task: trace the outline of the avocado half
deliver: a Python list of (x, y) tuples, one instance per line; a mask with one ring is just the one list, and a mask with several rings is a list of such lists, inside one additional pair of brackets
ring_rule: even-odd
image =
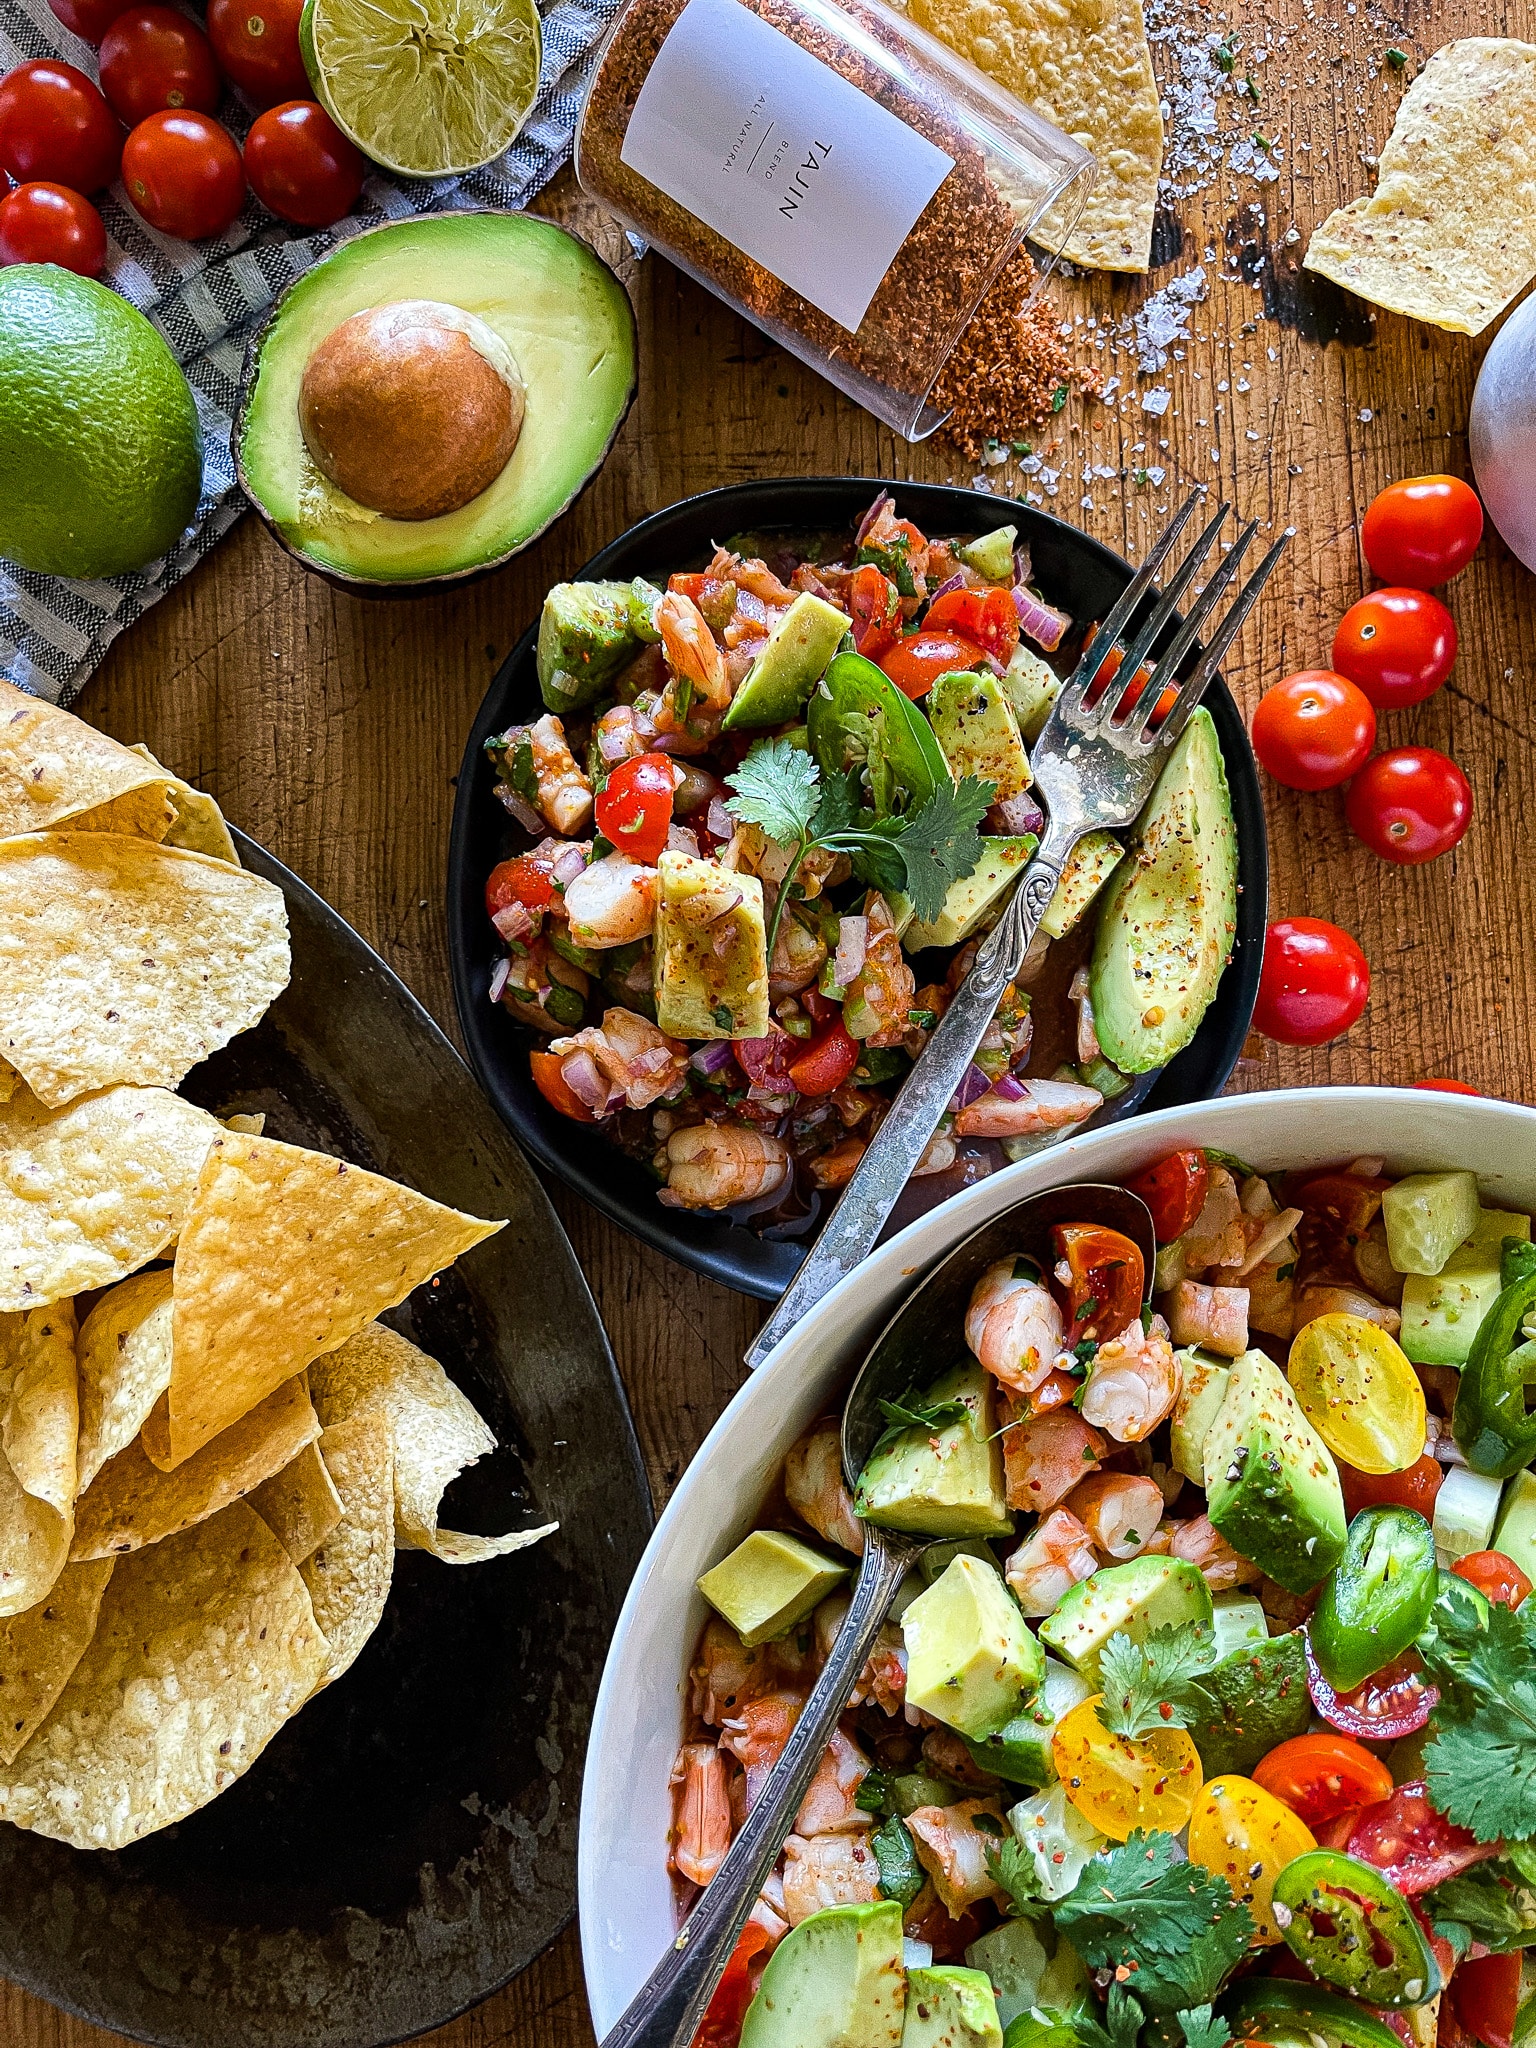
[[(463, 581), (499, 566), (534, 540), (572, 503), (603, 463), (635, 395), (637, 347), (633, 310), (619, 279), (586, 243), (549, 221), (522, 213), (445, 212), (385, 225), (351, 238), (287, 289), (250, 345), (233, 437), (237, 477), (248, 498), (285, 550), (338, 583), (384, 592)], [(360, 506), (339, 492), (313, 463), (300, 432), (298, 402), (303, 373), (313, 351), (342, 321), (367, 308), (402, 299), (435, 299), (475, 313), (506, 341), (526, 386), (526, 415), (512, 458), (493, 484), (457, 511), (421, 521), (391, 519)]]

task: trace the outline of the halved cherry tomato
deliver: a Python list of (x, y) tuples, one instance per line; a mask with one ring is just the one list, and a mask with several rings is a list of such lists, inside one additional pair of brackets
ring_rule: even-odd
[(1470, 562), (1480, 542), (1485, 518), (1476, 492), (1461, 479), (1443, 473), (1401, 480), (1380, 492), (1368, 508), (1361, 529), (1362, 548), (1373, 573), (1386, 584), (1428, 590), (1453, 578)]
[(1094, 1225), (1068, 1223), (1053, 1225), (1053, 1243), (1058, 1260), (1065, 1260), (1069, 1269), (1067, 1289), (1070, 1324), (1068, 1345), (1087, 1339), (1102, 1343), (1120, 1335), (1139, 1315), (1143, 1302), (1145, 1267), (1141, 1251), (1131, 1239), (1118, 1231)]
[(902, 623), (901, 598), (896, 586), (874, 564), (863, 564), (855, 572), (847, 591), (856, 651), (873, 661), (899, 640)]
[(1357, 684), (1328, 670), (1305, 670), (1282, 680), (1265, 692), (1252, 718), (1251, 735), (1255, 754), (1268, 773), (1287, 787), (1310, 791), (1332, 788), (1357, 772), (1368, 759), (1376, 736), (1376, 711)]
[(1346, 1510), (1350, 1518), (1365, 1508), (1382, 1505), (1403, 1506), (1431, 1520), (1435, 1502), (1445, 1471), (1427, 1452), (1405, 1470), (1380, 1474), (1369, 1474), (1341, 1464), (1340, 1477)]
[(1532, 1591), (1532, 1581), (1511, 1558), (1498, 1550), (1488, 1549), (1466, 1555), (1453, 1564), (1452, 1571), (1483, 1594), (1490, 1601), (1517, 1609)]
[(1253, 1769), (1254, 1781), (1292, 1810), (1314, 1829), (1348, 1811), (1388, 1800), (1394, 1788), (1391, 1773), (1381, 1761), (1359, 1743), (1340, 1734), (1318, 1731), (1293, 1738), (1272, 1749)]
[(1158, 1244), (1172, 1243), (1193, 1225), (1204, 1204), (1209, 1183), (1209, 1168), (1204, 1152), (1197, 1148), (1185, 1148), (1171, 1153), (1125, 1183), (1127, 1191), (1139, 1197), (1148, 1207)]
[(532, 1078), (541, 1095), (559, 1113), (576, 1122), (590, 1124), (596, 1122), (593, 1114), (568, 1085), (563, 1076), (561, 1056), (551, 1052), (535, 1050), (529, 1054)]
[[(1085, 695), (1085, 702), (1090, 706), (1096, 704), (1119, 673), (1125, 657), (1125, 650), (1117, 645), (1106, 655)], [(1144, 662), (1121, 694), (1117, 709), (1117, 718), (1128, 717), (1140, 701), (1152, 677), (1154, 664)], [(1177, 700), (1178, 692), (1176, 685), (1168, 684), (1163, 688), (1154, 717), (1154, 722), (1166, 717)]]
[(1332, 1727), (1349, 1736), (1367, 1741), (1395, 1741), (1424, 1727), (1439, 1697), (1438, 1689), (1424, 1680), (1417, 1660), (1410, 1651), (1371, 1676), (1351, 1692), (1337, 1694), (1321, 1672), (1308, 1639), (1306, 1653), (1309, 1694), (1320, 1717)]
[(1470, 1832), (1450, 1822), (1430, 1805), (1423, 1782), (1414, 1782), (1398, 1787), (1386, 1800), (1363, 1810), (1348, 1844), (1348, 1853), (1380, 1869), (1405, 1896), (1415, 1897), (1476, 1864), (1499, 1854), (1498, 1843), (1479, 1843)]
[(1454, 665), (1458, 646), (1457, 631), (1452, 615), (1436, 598), (1416, 589), (1390, 588), (1375, 592), (1348, 608), (1336, 631), (1331, 655), (1332, 668), (1357, 684), (1377, 708), (1402, 708), (1422, 701), (1441, 687)]
[(663, 755), (649, 752), (619, 763), (596, 798), (594, 812), (597, 830), (612, 843), (617, 851), (642, 864), (653, 864), (665, 848), (672, 819), (675, 779), (672, 763)]
[(1521, 1984), (1521, 1952), (1514, 1950), (1461, 1962), (1452, 1980), (1449, 1995), (1457, 2018), (1485, 2048), (1512, 2048)]
[(1188, 1852), (1190, 1861), (1227, 1880), (1235, 1898), (1249, 1909), (1255, 1924), (1251, 1943), (1271, 1947), (1283, 1939), (1271, 1911), (1275, 1881), (1288, 1863), (1318, 1846), (1304, 1818), (1257, 1779), (1229, 1773), (1205, 1782), (1189, 1823)]
[(1472, 1096), (1480, 1096), (1481, 1092), (1470, 1085), (1455, 1079), (1440, 1077), (1419, 1079), (1411, 1084), (1414, 1088)]
[(771, 1024), (767, 1037), (736, 1040), (733, 1048), (737, 1060), (752, 1085), (786, 1095), (792, 1092), (790, 1061), (798, 1042), (776, 1024)]
[(554, 893), (552, 862), (528, 853), (497, 864), (487, 878), (485, 896), (487, 914), (493, 919), (516, 902), (532, 912), (548, 907)]
[(1103, 1695), (1095, 1695), (1068, 1712), (1052, 1735), (1052, 1758), (1068, 1800), (1102, 1833), (1122, 1842), (1137, 1828), (1178, 1833), (1190, 1819), (1204, 1782), (1201, 1761), (1193, 1740), (1185, 1731), (1168, 1727), (1136, 1740), (1113, 1734), (1104, 1727), (1097, 1710)]
[(952, 629), (1006, 665), (1020, 639), (1020, 619), (1009, 592), (999, 588), (983, 590), (960, 588), (940, 595), (932, 602), (924, 618), (924, 630)]
[(1352, 832), (1379, 857), (1403, 865), (1419, 865), (1452, 850), (1463, 838), (1472, 821), (1472, 790), (1462, 770), (1451, 758), (1434, 748), (1410, 746), (1389, 750), (1368, 761), (1352, 783), (1346, 802), (1346, 816)]
[(1297, 917), (1272, 922), (1267, 929), (1254, 1025), (1265, 1036), (1287, 1045), (1309, 1046), (1325, 1044), (1347, 1032), (1361, 1016), (1369, 996), (1370, 976), (1365, 956), (1353, 937), (1322, 919)]
[(789, 1077), (796, 1090), (803, 1095), (817, 1097), (831, 1094), (849, 1077), (858, 1061), (861, 1049), (858, 1042), (848, 1033), (839, 1014), (825, 1029), (789, 1066)]
[(983, 650), (956, 632), (923, 630), (899, 640), (878, 657), (878, 665), (904, 694), (915, 700), (925, 695), (941, 674), (975, 668), (984, 661)]
[(1345, 1850), (1362, 1808), (1350, 1808), (1328, 1821), (1315, 1824), (1314, 1831), (1319, 1847)]
[(743, 1929), (693, 2039), (692, 2048), (737, 2048), (746, 2013), (754, 1994), (750, 1965), (770, 1940), (768, 1930), (761, 1923), (749, 1920)]

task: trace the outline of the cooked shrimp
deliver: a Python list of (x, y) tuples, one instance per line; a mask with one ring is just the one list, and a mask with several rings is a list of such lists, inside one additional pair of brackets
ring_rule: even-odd
[(1241, 1586), (1257, 1584), (1265, 1577), (1260, 1567), (1239, 1554), (1214, 1527), (1207, 1515), (1203, 1514), (1182, 1524), (1173, 1535), (1169, 1547), (1171, 1556), (1196, 1565), (1212, 1592), (1228, 1591)]
[(639, 730), (634, 708), (631, 704), (616, 704), (601, 715), (594, 726), (594, 737), (599, 755), (604, 763), (613, 767), (648, 750), (649, 737)]
[(695, 699), (708, 711), (723, 712), (730, 702), (730, 687), (722, 651), (696, 602), (681, 593), (668, 591), (656, 608), (655, 624), (668, 662), (678, 677), (694, 685)]
[(880, 1632), (850, 1697), (850, 1705), (872, 1703), (892, 1718), (902, 1713), (905, 1703), (908, 1664), (904, 1639), (898, 1625), (888, 1623)]
[(1091, 999), (1089, 969), (1079, 966), (1072, 979), (1069, 989), (1069, 998), (1077, 1008), (1076, 1049), (1077, 1059), (1080, 1065), (1102, 1058), (1102, 1049), (1097, 1035), (1095, 1018)]
[(1164, 1300), (1174, 1342), (1181, 1346), (1199, 1345), (1229, 1357), (1240, 1357), (1248, 1348), (1248, 1288), (1210, 1286), (1189, 1280), (1181, 1281)]
[(819, 1911), (838, 1905), (872, 1902), (878, 1895), (879, 1869), (866, 1831), (857, 1834), (823, 1835), (808, 1839), (791, 1834), (784, 1844), (783, 1892), (787, 1917), (792, 1928)]
[(810, 1165), (810, 1175), (815, 1186), (824, 1189), (837, 1189), (848, 1183), (867, 1149), (867, 1140), (857, 1137), (845, 1137), (813, 1159)]
[(1228, 1168), (1212, 1165), (1203, 1209), (1183, 1238), (1187, 1270), (1200, 1273), (1212, 1267), (1239, 1264), (1247, 1248), (1247, 1234), (1244, 1228), (1244, 1214), (1236, 1181)]
[(978, 1765), (960, 1736), (947, 1727), (930, 1728), (924, 1735), (921, 1754), (934, 1773), (983, 1796), (997, 1793), (997, 1778)]
[[(786, 879), (795, 851), (777, 845), (756, 825), (738, 824), (720, 860), (720, 865), (737, 872), (744, 870), (758, 875), (766, 885), (778, 886)], [(820, 848), (807, 853), (796, 871), (795, 880), (799, 900), (809, 901), (821, 894), (824, 888), (845, 878), (849, 871), (847, 856)]]
[(1101, 1091), (1079, 1084), (1030, 1078), (1027, 1082), (1014, 1082), (1025, 1091), (1016, 1097), (1006, 1092), (1000, 1094), (996, 1087), (975, 1099), (957, 1114), (953, 1127), (956, 1135), (989, 1137), (1032, 1136), (1070, 1127), (1085, 1120), (1103, 1104)]
[(1036, 1389), (1021, 1398), (1030, 1416), (1038, 1416), (1074, 1402), (1080, 1389), (1079, 1379), (1072, 1372), (1058, 1368), (1053, 1369)]
[(765, 606), (786, 608), (793, 602), (797, 592), (783, 583), (760, 558), (733, 558), (733, 566), (728, 570), (710, 570), (715, 574), (728, 574), (738, 587), (762, 601)]
[(792, 1170), (789, 1150), (785, 1142), (757, 1130), (735, 1125), (704, 1123), (673, 1132), (667, 1142), (667, 1186), (660, 1192), (667, 1205), (695, 1209), (719, 1209), (757, 1198), (783, 1185)]
[(872, 1817), (856, 1805), (856, 1793), (871, 1769), (868, 1760), (857, 1746), (839, 1729), (835, 1729), (796, 1815), (793, 1832), (807, 1839), (823, 1835), (868, 1831)]
[(1141, 1443), (1172, 1410), (1182, 1387), (1182, 1373), (1162, 1319), (1153, 1317), (1152, 1329), (1144, 1331), (1138, 1318), (1117, 1337), (1100, 1346), (1093, 1359), (1080, 1406), (1083, 1418), (1121, 1443)]
[(784, 1487), (787, 1500), (796, 1513), (827, 1542), (861, 1556), (864, 1546), (864, 1532), (843, 1479), (840, 1424), (836, 1417), (823, 1417), (799, 1438), (786, 1457), (784, 1468)]
[[(1004, 1825), (997, 1799), (972, 1798), (948, 1807), (928, 1806), (907, 1815), (905, 1824), (912, 1836), (918, 1860), (931, 1879), (942, 1902), (954, 1918), (981, 1900), (1003, 1896), (988, 1869), (987, 1848), (995, 1849)], [(977, 1814), (987, 1814), (996, 1825), (987, 1833), (974, 1825)]]
[(687, 1046), (664, 1033), (647, 1019), (619, 1006), (605, 1011), (601, 1028), (589, 1027), (553, 1041), (550, 1050), (563, 1058), (562, 1074), (584, 1102), (593, 1092), (584, 1077), (573, 1076), (569, 1070), (572, 1059), (589, 1058), (616, 1100), (621, 1097), (631, 1109), (642, 1109), (679, 1093), (689, 1068)]
[(673, 1767), (674, 1807), (672, 1866), (684, 1879), (707, 1887), (720, 1868), (733, 1836), (726, 1762), (714, 1745), (700, 1742), (684, 1744)]
[(590, 781), (576, 762), (565, 737), (564, 725), (556, 715), (547, 713), (530, 726), (510, 732), (505, 738), (510, 750), (524, 737), (530, 746), (537, 787), (537, 806), (552, 831), (563, 837), (576, 837), (590, 825), (593, 807), (593, 793)]
[(1006, 1425), (1001, 1436), (1004, 1457), (1007, 1503), (1012, 1508), (1048, 1513), (1089, 1475), (1098, 1471), (1107, 1440), (1065, 1404), (1046, 1413)]
[(768, 1935), (768, 1942), (756, 1952), (759, 1960), (767, 1960), (789, 1929), (789, 1925), (780, 1908), (783, 1902), (782, 1883), (776, 1878), (770, 1881), (775, 1885), (775, 1897), (770, 1897), (766, 1887), (756, 1900), (748, 1916), (747, 1924), (762, 1927)]
[(1153, 1479), (1113, 1471), (1085, 1479), (1067, 1498), (1065, 1505), (1081, 1521), (1099, 1550), (1116, 1562), (1131, 1558), (1144, 1550), (1162, 1518), (1164, 1503), (1162, 1491)]
[(635, 862), (615, 852), (587, 866), (566, 885), (565, 902), (573, 942), (589, 949), (603, 949), (635, 942), (651, 934), (655, 916), (656, 868)]
[(804, 1696), (798, 1692), (780, 1689), (745, 1702), (738, 1712), (723, 1721), (719, 1746), (741, 1762), (746, 1772), (748, 1805), (754, 1801), (786, 1745), (804, 1707)]
[(1253, 1269), (1245, 1278), (1249, 1294), (1248, 1328), (1289, 1341), (1295, 1331), (1295, 1286), (1293, 1262), (1287, 1261), (1284, 1266), (1266, 1261)]
[(1401, 1328), (1401, 1316), (1397, 1309), (1380, 1302), (1364, 1291), (1343, 1286), (1316, 1283), (1297, 1290), (1294, 1297), (1293, 1334), (1298, 1332), (1308, 1323), (1325, 1314), (1342, 1313), (1353, 1315), (1377, 1324), (1389, 1335), (1395, 1336)]
[(827, 958), (827, 947), (816, 930), (802, 921), (791, 907), (781, 919), (769, 968), (769, 996), (776, 1003), (806, 988), (818, 975)]
[(935, 1134), (912, 1170), (911, 1178), (923, 1177), (945, 1171), (953, 1165), (957, 1154), (957, 1148), (954, 1139), (941, 1131)]
[(872, 1027), (855, 1033), (871, 1048), (899, 1047), (911, 1028), (910, 1017), (916, 989), (915, 975), (905, 960), (890, 907), (881, 893), (871, 890), (865, 900), (866, 939), (863, 963), (848, 984), (844, 1013), (845, 1024), (855, 1019)]
[(1006, 1561), (1006, 1578), (1025, 1616), (1043, 1617), (1052, 1613), (1066, 1593), (1100, 1567), (1090, 1534), (1076, 1516), (1060, 1506), (1044, 1518)]
[(973, 1290), (964, 1325), (965, 1342), (981, 1364), (1011, 1392), (1031, 1393), (1064, 1358), (1064, 1317), (1054, 1297), (1028, 1261), (1020, 1272), (1020, 1261), (1011, 1255), (993, 1264), (983, 1274)]
[(717, 1726), (747, 1702), (774, 1688), (777, 1682), (772, 1656), (766, 1649), (747, 1649), (730, 1625), (713, 1615), (705, 1626), (696, 1663), (690, 1668), (690, 1706), (708, 1726)]

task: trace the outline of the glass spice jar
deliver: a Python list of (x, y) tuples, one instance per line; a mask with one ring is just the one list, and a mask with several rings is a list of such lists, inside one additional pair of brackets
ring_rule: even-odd
[(940, 370), (986, 291), (1026, 236), (1043, 230), (1054, 248), (1066, 241), (1096, 175), (1092, 156), (881, 0), (628, 0), (599, 51), (575, 137), (577, 180), (632, 231), (911, 441), (922, 440), (943, 422), (929, 397)]

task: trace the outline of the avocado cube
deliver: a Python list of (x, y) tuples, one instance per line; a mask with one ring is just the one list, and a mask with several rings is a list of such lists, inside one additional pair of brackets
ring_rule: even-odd
[(669, 849), (659, 859), (653, 972), (657, 1022), (662, 1031), (683, 1039), (759, 1038), (769, 1030), (768, 972), (762, 886), (757, 877)]
[(641, 642), (633, 627), (631, 585), (617, 582), (578, 582), (555, 585), (547, 594), (541, 613), (536, 656), (536, 670), (545, 704), (551, 710), (561, 714), (593, 700), (638, 652)]
[(1037, 740), (1063, 687), (1062, 680), (1042, 657), (1021, 641), (1014, 651), (1002, 680), (1004, 690), (1014, 711), (1023, 738), (1030, 746)]
[(1480, 1214), (1476, 1176), (1466, 1170), (1408, 1175), (1386, 1190), (1381, 1204), (1389, 1255), (1394, 1270), (1404, 1274), (1437, 1275), (1450, 1257), (1477, 1228)]
[(1234, 1548), (1292, 1593), (1306, 1593), (1333, 1569), (1345, 1549), (1346, 1525), (1341, 1487), (1333, 1457), (1307, 1419), (1280, 1369), (1260, 1351), (1250, 1351), (1234, 1362), (1226, 1398), (1204, 1441), (1204, 1479), (1209, 1520)]
[(1054, 1659), (1046, 1657), (1038, 1694), (1011, 1720), (985, 1738), (967, 1740), (967, 1749), (980, 1767), (1005, 1780), (1038, 1788), (1050, 1783), (1057, 1777), (1051, 1745), (1054, 1731), (1066, 1714), (1090, 1696), (1092, 1688), (1085, 1678)]
[(779, 725), (795, 717), (826, 669), (851, 623), (847, 614), (811, 593), (799, 593), (771, 632), (734, 695), (721, 725), (724, 730)]
[(1070, 1589), (1039, 1628), (1040, 1641), (1097, 1688), (1100, 1653), (1111, 1635), (1123, 1631), (1139, 1644), (1157, 1628), (1192, 1623), (1211, 1625), (1212, 1596), (1197, 1567), (1162, 1555), (1143, 1555), (1124, 1564), (1103, 1568)]
[(1040, 2002), (1039, 1988), (1050, 1959), (1040, 1933), (1029, 1920), (1011, 1917), (968, 1946), (964, 1952), (967, 1965), (985, 1972), (994, 1990), (999, 2020), (1005, 2030), (1018, 2015)]
[(1506, 1555), (1536, 1583), (1536, 1473), (1527, 1468), (1515, 1474), (1506, 1483), (1498, 1516), (1493, 1533), (1491, 1547)]
[(784, 1636), (848, 1576), (848, 1566), (833, 1561), (785, 1531), (759, 1530), (752, 1532), (734, 1551), (696, 1581), (699, 1589), (719, 1614), (734, 1628), (749, 1649)]
[(994, 784), (997, 800), (1005, 801), (1030, 787), (1030, 765), (1015, 715), (998, 677), (966, 671), (942, 675), (934, 682), (929, 699), (929, 719), (954, 777), (969, 775)]
[(1262, 1605), (1254, 1596), (1238, 1592), (1215, 1594), (1213, 1601), (1213, 1642), (1218, 1661), (1257, 1644), (1265, 1644), (1269, 1639), (1268, 1625)]
[(1018, 530), (1015, 525), (1006, 524), (968, 541), (958, 542), (953, 550), (961, 562), (992, 583), (1012, 585), (1014, 578), (1014, 550)]
[(1218, 1360), (1195, 1346), (1176, 1351), (1182, 1370), (1182, 1388), (1170, 1425), (1171, 1457), (1174, 1468), (1197, 1486), (1204, 1483), (1203, 1443), (1226, 1398), (1230, 1379), (1230, 1361)]
[(1038, 1686), (1044, 1672), (1044, 1656), (996, 1568), (964, 1555), (955, 1557), (941, 1577), (909, 1607), (901, 1625), (908, 1658), (906, 1701), (962, 1734), (978, 1739), (1009, 1721)]
[(1210, 1713), (1194, 1718), (1189, 1728), (1208, 1778), (1230, 1773), (1249, 1775), (1261, 1758), (1280, 1743), (1305, 1732), (1312, 1717), (1302, 1633), (1297, 1631), (1246, 1646), (1226, 1657), (1198, 1681), (1213, 1703)]
[(904, 2017), (905, 1979), (901, 1904), (885, 1901), (833, 1906), (802, 1921), (781, 1940), (770, 1957), (741, 2029), (741, 2048), (899, 2048)]
[(947, 1964), (914, 1968), (908, 1971), (902, 2048), (1002, 2048), (1002, 2029), (991, 1981), (982, 1970)]
[(951, 884), (938, 917), (930, 923), (910, 921), (901, 939), (905, 951), (913, 954), (932, 946), (953, 947), (969, 937), (1003, 892), (1012, 885), (1039, 844), (1033, 833), (1014, 836), (984, 838), (981, 859), (973, 872)]
[(1053, 940), (1062, 938), (1081, 921), (1097, 895), (1122, 861), (1124, 850), (1120, 841), (1109, 831), (1094, 831), (1080, 839), (1069, 854), (1051, 901), (1041, 922), (1041, 929)]
[(855, 1493), (855, 1509), (863, 1518), (885, 1527), (941, 1538), (965, 1536), (995, 1537), (1012, 1534), (1014, 1517), (1007, 1510), (1001, 1444), (994, 1434), (993, 1380), (969, 1357), (938, 1379), (923, 1398), (930, 1403), (960, 1401), (967, 1412), (933, 1429), (907, 1428), (876, 1449), (860, 1474)]
[(1512, 1235), (1529, 1242), (1530, 1217), (1522, 1213), (1480, 1208), (1475, 1227), (1434, 1277), (1410, 1273), (1404, 1285), (1399, 1342), (1407, 1357), (1414, 1363), (1461, 1365), (1467, 1361), (1478, 1327), (1500, 1292), (1502, 1238)]

